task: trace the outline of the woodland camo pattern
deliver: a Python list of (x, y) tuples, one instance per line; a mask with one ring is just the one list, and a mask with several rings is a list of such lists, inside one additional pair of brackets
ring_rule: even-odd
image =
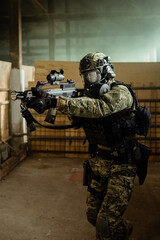
[[(91, 187), (95, 190), (100, 194), (101, 198), (98, 195), (96, 196), (88, 191), (87, 202), (87, 217), (89, 222), (96, 227), (97, 239), (102, 240), (127, 240), (126, 235), (127, 229), (125, 221), (121, 218), (128, 204), (132, 191), (134, 183), (134, 179), (136, 174), (136, 166), (131, 163), (121, 164), (117, 164), (114, 160), (106, 159), (97, 156), (94, 158), (90, 159), (90, 165), (92, 170), (94, 174), (101, 177), (101, 181), (97, 181), (93, 178), (91, 182)], [(59, 100), (58, 110), (67, 115), (72, 119), (72, 117), (87, 118), (102, 118), (125, 109), (131, 108), (133, 101), (133, 99), (129, 91), (124, 85), (118, 85), (111, 88), (113, 89), (98, 99), (90, 98), (85, 96), (77, 98), (70, 98), (61, 97)]]
[(97, 156), (94, 158), (90, 159), (90, 165), (94, 174), (102, 177), (102, 181), (97, 181), (94, 179), (92, 179), (91, 184), (91, 188), (95, 189), (97, 192), (102, 194), (103, 198), (101, 199), (97, 196), (94, 195), (88, 191), (87, 198), (87, 216), (88, 220), (92, 225), (96, 227), (97, 239), (104, 240), (125, 240), (126, 233), (127, 231), (127, 227), (126, 222), (121, 218), (128, 205), (131, 195), (134, 183), (136, 172), (136, 166), (133, 164), (124, 164), (118, 165), (112, 160), (105, 160)]
[(58, 110), (59, 110), (63, 113), (69, 115), (67, 116), (72, 116), (88, 118), (101, 118), (112, 114), (121, 111), (121, 110), (130, 108), (132, 105), (133, 99), (129, 91), (124, 85), (113, 86), (112, 90), (102, 96), (100, 99), (96, 99), (87, 97), (72, 98), (62, 97), (60, 98), (59, 103)]

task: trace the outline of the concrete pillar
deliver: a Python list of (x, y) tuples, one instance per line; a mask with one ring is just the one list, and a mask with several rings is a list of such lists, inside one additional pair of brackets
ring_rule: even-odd
[[(12, 134), (14, 135), (18, 135), (24, 133), (24, 120), (21, 115), (20, 110), (20, 100), (15, 100), (17, 101), (11, 101), (11, 118)], [(24, 91), (25, 89), (24, 72), (24, 70), (23, 69), (19, 69), (14, 68), (11, 72), (10, 83), (10, 87), (11, 91), (15, 90), (16, 91)]]

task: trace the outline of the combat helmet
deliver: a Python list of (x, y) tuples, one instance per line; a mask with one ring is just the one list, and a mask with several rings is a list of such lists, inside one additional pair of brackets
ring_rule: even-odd
[(92, 52), (83, 57), (80, 62), (79, 66), (80, 74), (82, 75), (86, 73), (94, 70), (98, 70), (100, 76), (98, 80), (98, 82), (102, 82), (106, 83), (109, 79), (113, 79), (116, 76), (113, 70), (113, 66), (111, 62), (111, 58), (100, 52)]

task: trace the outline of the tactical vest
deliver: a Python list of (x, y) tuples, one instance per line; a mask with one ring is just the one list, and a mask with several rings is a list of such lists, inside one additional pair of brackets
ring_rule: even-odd
[(109, 116), (107, 117), (97, 119), (83, 118), (83, 128), (86, 135), (86, 139), (90, 142), (96, 144), (103, 145), (114, 149), (115, 148), (120, 148), (121, 146), (125, 146), (126, 142), (126, 137), (130, 137), (135, 135), (135, 120), (133, 115), (131, 114), (129, 109), (127, 109)]
[[(113, 83), (115, 85), (122, 85), (126, 86), (132, 95), (133, 99), (133, 103), (130, 109), (125, 109), (117, 113), (115, 113), (107, 117), (96, 119), (90, 119), (86, 118), (82, 119), (82, 126), (84, 130), (86, 135), (86, 139), (90, 142), (89, 147), (93, 145), (90, 152), (91, 157), (95, 157), (97, 153), (96, 146), (97, 144), (109, 147), (115, 152), (115, 149), (118, 154), (117, 156), (113, 155), (112, 156), (116, 157), (117, 163), (126, 163), (126, 155), (128, 164), (128, 157), (132, 159), (132, 160), (137, 166), (137, 174), (139, 178), (139, 183), (141, 186), (144, 182), (147, 174), (148, 159), (151, 153), (151, 149), (141, 143), (137, 142), (136, 138), (136, 134), (146, 136), (151, 125), (151, 113), (147, 107), (139, 107), (138, 102), (136, 96), (132, 90), (130, 86), (119, 82)], [(126, 149), (125, 154), (120, 151), (125, 148)], [(90, 187), (89, 191), (93, 194), (95, 194), (95, 190), (94, 193)], [(102, 152), (98, 150), (99, 154)], [(111, 156), (110, 154), (109, 160)]]
[[(117, 149), (121, 147), (126, 145), (126, 139), (130, 138), (135, 136), (136, 130), (136, 126), (134, 114), (132, 112), (135, 104), (135, 100), (137, 101), (136, 97), (134, 95), (133, 98), (133, 103), (130, 109), (125, 109), (123, 110), (106, 117), (96, 119), (92, 118), (83, 118), (82, 121), (82, 126), (86, 135), (86, 139), (90, 142), (96, 144), (103, 145), (109, 147), (113, 149)], [(127, 87), (128, 85), (124, 84), (120, 82), (114, 82), (111, 87), (115, 86), (116, 85), (123, 85)]]

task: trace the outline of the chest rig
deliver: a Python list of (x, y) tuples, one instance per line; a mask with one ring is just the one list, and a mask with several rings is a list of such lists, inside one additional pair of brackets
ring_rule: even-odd
[[(130, 109), (125, 109), (123, 110), (106, 117), (96, 119), (92, 118), (83, 118), (83, 121), (82, 126), (86, 135), (86, 139), (91, 143), (93, 144), (106, 146), (112, 149), (118, 149), (126, 146), (128, 139), (132, 138), (133, 135), (133, 138), (136, 132), (136, 125), (133, 110), (135, 104), (136, 98), (133, 92), (133, 90), (131, 93), (133, 97), (133, 103)], [(114, 86), (119, 85), (123, 85), (127, 87), (130, 91), (129, 86), (121, 82), (115, 82), (111, 85), (111, 89)]]
[(112, 149), (117, 149), (121, 147), (126, 145), (126, 140), (135, 134), (135, 123), (134, 119), (131, 115), (130, 111), (129, 110), (125, 110), (125, 111), (120, 112), (111, 116), (102, 118), (100, 119), (83, 119), (83, 128), (86, 135), (86, 138), (88, 141), (97, 145), (101, 145), (106, 146)]

